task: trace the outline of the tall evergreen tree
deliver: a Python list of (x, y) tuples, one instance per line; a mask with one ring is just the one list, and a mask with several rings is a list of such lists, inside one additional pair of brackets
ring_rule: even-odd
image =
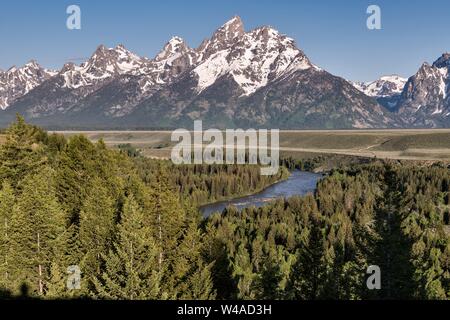
[(11, 224), (13, 209), (15, 202), (15, 198), (14, 191), (8, 181), (4, 181), (1, 188), (0, 193), (0, 288), (8, 288), (10, 280), (9, 272), (10, 264), (10, 249), (11, 243), (10, 239), (11, 233)]
[(157, 269), (157, 260), (158, 252), (153, 239), (151, 235), (149, 226), (144, 223), (144, 213), (134, 199), (132, 195), (129, 195), (125, 202), (121, 219), (118, 229), (117, 239), (108, 254), (102, 254), (105, 267), (105, 271), (94, 280), (96, 290), (100, 298), (117, 299), (128, 299), (132, 300), (141, 299), (154, 299), (158, 298), (160, 294), (159, 273)]
[(280, 285), (282, 278), (282, 273), (279, 266), (277, 262), (276, 262), (269, 259), (265, 261), (262, 269), (256, 282), (257, 298), (265, 300), (273, 300), (282, 298), (282, 291)]
[(83, 258), (80, 264), (83, 272), (83, 287), (86, 291), (92, 289), (92, 282), (94, 277), (101, 274), (101, 254), (108, 252), (111, 247), (114, 240), (115, 228), (117, 218), (116, 213), (116, 209), (114, 199), (109, 195), (108, 191), (100, 178), (94, 178), (89, 185), (91, 191), (87, 196), (80, 212), (79, 240), (81, 244), (81, 250), (83, 254)]
[(20, 186), (23, 191), (17, 200), (17, 204), (14, 208), (11, 226), (11, 241), (10, 252), (12, 261), (11, 276), (16, 289), (23, 285), (28, 286), (30, 290), (30, 294), (43, 296), (47, 292), (51, 264), (55, 256), (56, 247), (58, 243), (57, 239), (64, 232), (64, 214), (57, 202), (54, 183), (54, 171), (45, 166), (39, 173), (26, 176)]
[(34, 126), (26, 124), (23, 117), (17, 116), (16, 121), (8, 129), (6, 133), (6, 141), (0, 146), (0, 179), (4, 178), (8, 179), (13, 187), (16, 187), (23, 178), (28, 174), (38, 171), (41, 166), (47, 161), (43, 144), (41, 143), (42, 137), (46, 135), (42, 130)]
[(78, 298), (86, 295), (86, 291), (80, 290), (77, 288), (69, 288), (67, 284), (68, 278), (74, 272), (74, 268), (81, 268), (81, 262), (83, 257), (82, 246), (80, 239), (79, 228), (77, 224), (73, 224), (68, 227), (58, 239), (55, 248), (55, 257), (52, 262), (50, 280), (48, 286), (47, 297), (54, 298)]
[[(186, 218), (185, 213), (181, 204), (179, 196), (175, 193), (170, 185), (165, 167), (161, 166), (158, 170), (158, 174), (154, 178), (150, 185), (150, 200), (153, 205), (153, 209), (147, 217), (158, 249), (158, 258), (157, 263), (159, 272), (162, 276), (162, 284), (169, 283), (173, 275), (171, 271), (171, 267), (179, 262), (174, 261), (175, 253), (182, 237)], [(173, 292), (172, 287), (168, 286), (162, 289), (169, 297)]]
[(173, 287), (173, 298), (197, 300), (207, 300), (215, 297), (211, 275), (211, 269), (212, 265), (205, 263), (202, 255), (203, 245), (201, 232), (198, 227), (197, 221), (193, 220), (188, 225), (184, 232), (184, 235), (177, 250), (174, 253), (173, 262), (170, 269), (169, 277), (164, 278), (169, 282), (164, 285)]
[[(64, 208), (69, 213), (70, 222), (79, 223), (79, 214), (85, 200), (88, 195), (90, 190), (86, 187), (90, 185), (91, 180), (99, 174), (96, 168), (96, 160), (98, 152), (93, 144), (85, 136), (77, 135), (70, 138), (68, 142), (58, 156), (57, 179), (57, 187), (58, 197)], [(104, 163), (98, 162), (99, 167)]]
[(294, 299), (305, 300), (313, 300), (321, 298), (323, 293), (323, 287), (325, 283), (326, 271), (326, 263), (324, 253), (325, 248), (324, 243), (324, 237), (321, 225), (320, 217), (314, 216), (311, 219), (311, 223), (309, 235), (307, 242), (301, 247), (299, 249), (296, 261), (292, 268), (291, 275), (288, 287), (290, 294)]

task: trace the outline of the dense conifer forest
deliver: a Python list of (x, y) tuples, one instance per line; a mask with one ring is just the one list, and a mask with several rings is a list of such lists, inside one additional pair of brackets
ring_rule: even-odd
[[(260, 208), (249, 208), (239, 212), (234, 207), (203, 220), (198, 212), (199, 205), (257, 191), (289, 175), (285, 167), (274, 177), (261, 177), (257, 166), (176, 166), (167, 161), (147, 159), (130, 150), (111, 150), (101, 141), (93, 143), (79, 134), (67, 140), (61, 135), (49, 134), (19, 118), (6, 132), (6, 140), (0, 147), (0, 294), (2, 298), (29, 297), (44, 299), (304, 299), (450, 299), (450, 169), (443, 165), (423, 166), (395, 161), (375, 161), (335, 169), (319, 182), (315, 193), (304, 197), (280, 199)], [(382, 273), (380, 290), (368, 290), (366, 286), (366, 270), (369, 265), (379, 265)], [(78, 266), (81, 273), (80, 289), (67, 289), (68, 270), (69, 266)], [(283, 162), (289, 168), (311, 169), (317, 161), (299, 163), (288, 159)]]

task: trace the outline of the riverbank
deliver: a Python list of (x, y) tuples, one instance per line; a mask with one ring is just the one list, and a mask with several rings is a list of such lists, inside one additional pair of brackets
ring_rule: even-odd
[(284, 167), (280, 167), (283, 169), (281, 170), (286, 170), (287, 174), (283, 173), (282, 174), (281, 179), (278, 179), (273, 182), (268, 184), (268, 185), (256, 189), (250, 192), (244, 193), (238, 195), (234, 195), (226, 197), (205, 203), (198, 206), (199, 211), (203, 207), (204, 207), (224, 202), (232, 201), (250, 196), (260, 193), (269, 188), (281, 182), (285, 181), (290, 178), (291, 172)]
[(314, 191), (316, 188), (317, 183), (323, 176), (323, 174), (294, 170), (287, 179), (274, 184), (258, 192), (253, 193), (250, 195), (240, 197), (230, 200), (221, 201), (201, 206), (199, 209), (203, 216), (207, 217), (213, 213), (218, 212), (222, 212), (227, 206), (234, 206), (239, 210), (253, 206), (259, 207), (279, 198), (287, 198), (298, 195), (302, 196)]

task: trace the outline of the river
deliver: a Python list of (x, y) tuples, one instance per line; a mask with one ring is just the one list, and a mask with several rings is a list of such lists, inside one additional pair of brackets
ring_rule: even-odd
[(222, 212), (227, 206), (234, 206), (240, 210), (249, 207), (254, 206), (258, 207), (262, 206), (266, 203), (280, 197), (289, 197), (297, 195), (301, 196), (314, 191), (316, 187), (317, 181), (323, 177), (322, 174), (300, 171), (297, 170), (292, 172), (288, 179), (277, 183), (268, 187), (262, 191), (258, 193), (243, 197), (225, 201), (210, 204), (200, 207), (200, 211), (205, 218), (215, 212)]

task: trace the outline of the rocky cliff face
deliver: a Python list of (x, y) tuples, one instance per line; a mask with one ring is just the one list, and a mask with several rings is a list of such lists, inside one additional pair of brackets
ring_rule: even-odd
[(398, 104), (397, 112), (405, 121), (413, 126), (424, 127), (450, 127), (450, 107), (449, 92), (450, 76), (449, 72), (450, 64), (450, 53), (445, 53), (431, 65), (424, 63), (420, 68), (416, 74), (409, 78), (401, 95), (401, 98)]
[(11, 67), (8, 71), (4, 72), (0, 70), (0, 109), (5, 109), (12, 104), (19, 98), (23, 96), (56, 74), (56, 72), (42, 68), (36, 61), (31, 61), (21, 68)]

